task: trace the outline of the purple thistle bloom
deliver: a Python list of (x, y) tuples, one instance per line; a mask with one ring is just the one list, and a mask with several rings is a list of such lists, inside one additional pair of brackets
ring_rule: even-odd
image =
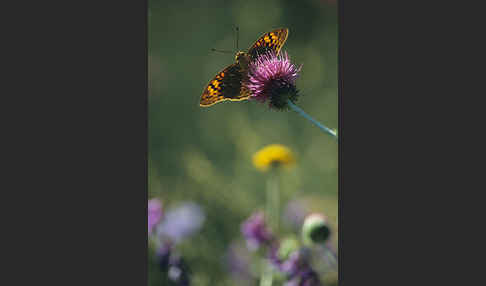
[(163, 213), (162, 204), (162, 203), (159, 199), (155, 198), (148, 201), (148, 232), (150, 235), (156, 225), (161, 221)]
[(250, 269), (251, 262), (251, 258), (250, 254), (247, 249), (236, 242), (232, 242), (227, 251), (225, 255), (223, 260), (224, 264), (230, 272), (233, 279), (238, 281), (238, 284), (247, 285), (251, 285), (251, 282), (253, 279)]
[(176, 208), (170, 210), (165, 214), (165, 218), (161, 224), (157, 228), (159, 238), (167, 238), (174, 243), (177, 243), (197, 232), (201, 227), (205, 219), (204, 211), (196, 204), (191, 202), (187, 202)]
[(308, 249), (301, 249), (296, 251), (295, 251), (285, 260), (280, 260), (276, 254), (276, 251), (272, 251), (271, 258), (272, 262), (278, 270), (286, 274), (289, 280), (283, 286), (320, 286), (321, 284), (318, 274), (313, 270), (310, 264), (309, 257)]
[(269, 101), (269, 105), (271, 108), (282, 109), (289, 107), (287, 101), (289, 99), (294, 103), (298, 97), (298, 92), (295, 85), (296, 80), (301, 67), (297, 67), (291, 63), (289, 58), (286, 52), (277, 55), (272, 51), (265, 54), (261, 55), (254, 61), (249, 64), (248, 81), (246, 82), (246, 86), (249, 90), (252, 98), (261, 102)]
[(272, 237), (270, 230), (266, 227), (263, 212), (257, 212), (251, 216), (245, 221), (241, 224), (241, 231), (246, 240), (248, 249), (252, 251), (256, 250), (263, 244), (267, 244), (271, 241)]

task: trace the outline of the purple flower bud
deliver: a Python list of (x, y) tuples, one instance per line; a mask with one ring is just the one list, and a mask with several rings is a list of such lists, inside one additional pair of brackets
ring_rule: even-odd
[(241, 226), (241, 231), (243, 235), (246, 240), (248, 249), (254, 251), (258, 249), (261, 245), (267, 244), (272, 240), (272, 235), (269, 229), (266, 227), (263, 212), (257, 212), (248, 218)]
[(305, 219), (302, 228), (302, 234), (304, 243), (308, 245), (313, 244), (323, 243), (327, 241), (331, 235), (331, 231), (326, 216), (322, 214), (318, 213), (310, 213)]
[(148, 233), (151, 234), (155, 226), (161, 221), (163, 213), (162, 204), (162, 203), (159, 199), (155, 198), (148, 201)]

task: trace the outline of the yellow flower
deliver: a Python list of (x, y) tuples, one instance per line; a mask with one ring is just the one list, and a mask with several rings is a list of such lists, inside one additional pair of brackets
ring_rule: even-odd
[(269, 167), (276, 166), (280, 165), (289, 166), (295, 163), (294, 155), (292, 153), (289, 148), (279, 144), (273, 144), (265, 147), (254, 154), (253, 159), (253, 163), (256, 168), (262, 171), (268, 171)]

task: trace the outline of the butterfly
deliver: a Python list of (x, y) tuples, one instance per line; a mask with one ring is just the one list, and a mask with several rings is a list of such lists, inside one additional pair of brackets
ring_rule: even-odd
[(288, 36), (288, 28), (281, 28), (264, 34), (249, 48), (248, 52), (238, 51), (235, 56), (235, 63), (227, 67), (217, 74), (208, 84), (201, 95), (200, 102), (200, 107), (208, 107), (217, 103), (228, 100), (233, 101), (241, 101), (250, 98), (250, 93), (246, 87), (242, 84), (247, 78), (248, 67), (249, 63), (257, 59), (258, 56), (270, 51), (274, 51), (277, 55), (284, 44)]

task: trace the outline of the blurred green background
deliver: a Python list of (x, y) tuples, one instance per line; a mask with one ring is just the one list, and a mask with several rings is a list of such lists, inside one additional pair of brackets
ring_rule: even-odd
[[(199, 107), (200, 96), (208, 81), (225, 67), (234, 62), (234, 54), (213, 53), (209, 49), (235, 50), (235, 26), (240, 28), (239, 47), (245, 51), (262, 33), (283, 27), (289, 28), (289, 36), (282, 50), (288, 51), (293, 63), (303, 66), (297, 85), (301, 95), (297, 104), (312, 116), (331, 128), (337, 128), (338, 98), (337, 57), (338, 49), (337, 10), (335, 1), (309, 0), (263, 1), (259, 0), (239, 1), (171, 1), (149, 0), (148, 5), (149, 151), (149, 198), (159, 197), (166, 206), (189, 200), (199, 203), (206, 213), (206, 220), (201, 232), (178, 247), (193, 271), (193, 285), (236, 285), (231, 281), (222, 259), (231, 241), (241, 238), (240, 225), (253, 211), (264, 206), (266, 176), (252, 166), (252, 155), (265, 145), (277, 143), (289, 146), (298, 159), (294, 168), (284, 172), (280, 182), (284, 201), (299, 198), (308, 199), (311, 209), (328, 214), (334, 231), (333, 240), (337, 246), (338, 148), (335, 140), (292, 111), (282, 112), (269, 110), (266, 104), (251, 102), (223, 102), (208, 108)], [(164, 285), (153, 259), (153, 250), (149, 250), (149, 285)]]

